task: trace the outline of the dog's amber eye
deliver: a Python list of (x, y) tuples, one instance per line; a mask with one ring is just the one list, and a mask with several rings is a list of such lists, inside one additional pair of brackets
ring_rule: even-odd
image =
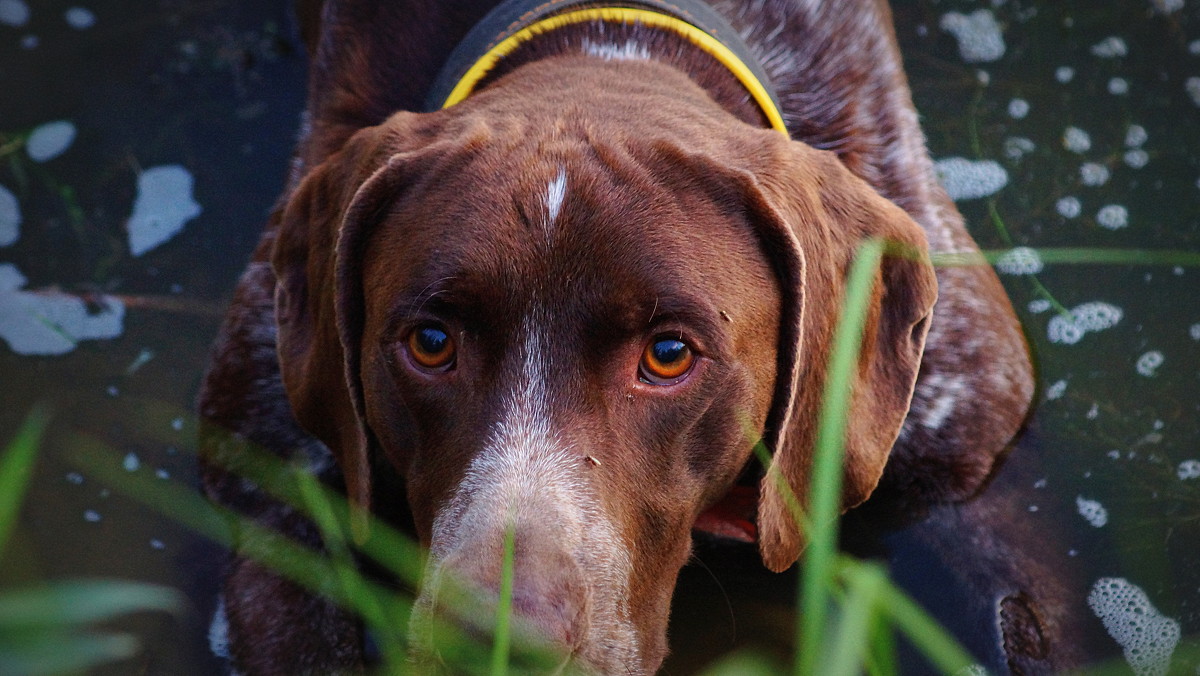
[(690, 372), (696, 356), (688, 344), (676, 338), (661, 337), (655, 339), (647, 345), (643, 353), (639, 368), (641, 380), (651, 384), (660, 385), (672, 384)]
[(443, 330), (435, 326), (425, 326), (417, 328), (410, 333), (407, 342), (408, 350), (414, 362), (420, 367), (433, 370), (446, 369), (453, 365), (456, 354), (456, 349), (452, 338)]

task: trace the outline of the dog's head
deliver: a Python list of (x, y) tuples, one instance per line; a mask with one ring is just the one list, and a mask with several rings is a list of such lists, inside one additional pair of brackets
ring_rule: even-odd
[[(903, 212), (849, 173), (833, 155), (735, 121), (699, 93), (650, 106), (611, 96), (601, 112), (549, 96), (514, 113), (511, 100), (488, 89), (457, 107), (431, 114), (400, 113), (379, 126), (362, 130), (303, 180), (283, 212), (273, 262), (278, 279), (279, 354), (286, 390), (298, 420), (334, 450), (351, 498), (362, 504), (396, 498), (371, 493), (370, 456), (386, 456), (404, 478), (417, 532), (432, 551), (434, 578), (446, 571), (495, 595), (505, 532), (515, 533), (515, 614), (591, 669), (652, 673), (664, 655), (667, 617), (676, 575), (690, 553), (690, 529), (700, 513), (729, 490), (761, 438), (772, 452), (774, 468), (803, 505), (828, 354), (849, 264), (861, 240), (878, 236), (917, 253), (925, 247), (922, 232)], [(886, 256), (876, 279), (853, 386), (846, 442), (844, 506), (858, 504), (874, 489), (908, 408), (935, 294), (933, 270), (918, 256)], [(780, 571), (795, 562), (804, 543), (780, 484), (764, 480), (756, 519), (765, 564)], [(436, 605), (427, 589), (423, 607)]]

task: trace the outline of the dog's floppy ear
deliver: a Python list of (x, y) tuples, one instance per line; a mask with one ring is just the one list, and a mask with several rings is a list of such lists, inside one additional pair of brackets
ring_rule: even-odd
[(363, 508), (370, 508), (370, 460), (375, 441), (365, 422), (360, 363), (363, 305), (360, 273), (363, 243), (385, 207), (398, 196), (416, 170), (418, 151), (410, 147), (416, 134), (408, 133), (420, 116), (406, 113), (391, 117), (384, 125), (360, 130), (337, 152), (310, 172), (294, 191), (279, 215), (271, 262), (277, 281), (276, 292), (277, 346), (283, 384), (298, 423), (330, 448), (341, 467), (349, 499)]
[(789, 489), (802, 508), (807, 507), (814, 446), (833, 333), (840, 316), (846, 275), (860, 243), (875, 236), (888, 242), (888, 250), (875, 277), (847, 413), (842, 508), (847, 509), (865, 500), (876, 487), (910, 404), (936, 294), (936, 278), (927, 258), (924, 231), (902, 209), (884, 198), (851, 172), (832, 154), (780, 138), (767, 144), (766, 155), (743, 176), (748, 209), (780, 282), (782, 302), (774, 400), (766, 422), (765, 442), (773, 452), (772, 465), (762, 483), (757, 519), (759, 546), (766, 566), (780, 572), (797, 560), (805, 540), (789, 506)]

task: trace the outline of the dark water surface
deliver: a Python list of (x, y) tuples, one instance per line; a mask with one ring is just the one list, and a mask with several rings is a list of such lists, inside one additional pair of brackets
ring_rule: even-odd
[[(147, 614), (127, 621), (148, 643), (144, 654), (102, 673), (209, 674), (220, 668), (206, 650), (219, 552), (200, 538), (85, 472), (69, 459), (85, 438), (108, 446), (128, 471), (166, 482), (194, 483), (195, 422), (189, 411), (220, 315), (282, 182), (303, 99), (304, 60), (285, 2), (0, 0), (0, 437), (8, 438), (35, 402), (49, 402), (56, 414), (14, 542), (0, 561), (0, 587), (48, 579), (107, 576), (165, 583), (187, 591), (193, 607), (181, 618)], [(895, 3), (898, 31), (929, 146), (951, 181), (965, 192), (958, 205), (985, 249), (1075, 247), (1197, 253), (1200, 236), (1200, 0), (1123, 0), (1118, 2), (912, 1)], [(1158, 637), (1159, 652), (1197, 640), (1200, 627), (1200, 268), (1182, 256), (1115, 264), (1060, 262), (1024, 252), (1001, 263), (1002, 275), (1037, 355), (1041, 388), (1031, 428), (989, 491), (1003, 497), (1004, 517), (1032, 536), (1021, 547), (1065, 572), (1089, 661), (1112, 660), (1139, 637), (1122, 633), (1121, 621)], [(684, 673), (739, 645), (780, 648), (791, 634), (791, 577), (761, 573), (749, 552), (703, 546), (682, 579), (669, 673)], [(883, 540), (896, 577), (987, 660), (987, 614), (978, 611), (953, 567), (903, 533)], [(1200, 673), (1196, 656), (1177, 649), (1172, 673)], [(1167, 662), (1146, 657), (1133, 658), (1136, 673), (1161, 673)]]

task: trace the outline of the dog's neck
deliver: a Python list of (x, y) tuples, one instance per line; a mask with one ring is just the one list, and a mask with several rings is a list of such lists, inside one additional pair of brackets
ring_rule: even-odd
[(651, 61), (666, 64), (683, 72), (728, 112), (750, 125), (772, 127), (787, 135), (774, 94), (758, 66), (732, 29), (698, 0), (681, 3), (695, 11), (675, 10), (671, 15), (653, 8), (664, 3), (649, 0), (650, 8), (598, 8), (592, 5), (584, 9), (556, 13), (540, 9), (553, 4), (571, 10), (572, 0), (537, 4), (529, 0), (509, 0), (478, 25), (457, 49), (431, 91), (427, 107), (431, 109), (452, 105), (526, 64), (558, 57), (581, 57), (607, 61)]

